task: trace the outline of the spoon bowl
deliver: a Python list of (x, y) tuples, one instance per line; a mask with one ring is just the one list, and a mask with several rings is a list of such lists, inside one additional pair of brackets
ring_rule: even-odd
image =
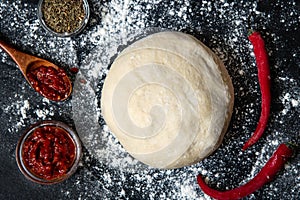
[[(40, 88), (35, 87), (29, 79), (28, 77), (28, 73), (32, 72), (37, 69), (41, 67), (45, 67), (54, 69), (56, 71), (65, 72), (61, 68), (54, 64), (44, 59), (24, 53), (12, 47), (6, 43), (4, 41), (0, 40), (0, 46), (3, 50), (7, 52), (16, 63), (18, 67), (21, 71), (28, 83), (38, 92), (43, 96), (50, 99), (51, 100), (57, 101), (61, 101), (65, 100), (71, 95), (72, 89), (72, 85), (70, 80), (68, 76), (64, 73), (64, 76), (60, 78), (62, 78), (65, 85), (67, 86), (68, 90), (65, 95), (57, 98), (49, 98), (49, 97), (46, 93), (39, 90)], [(53, 88), (50, 90), (54, 89), (55, 90), (57, 88)]]

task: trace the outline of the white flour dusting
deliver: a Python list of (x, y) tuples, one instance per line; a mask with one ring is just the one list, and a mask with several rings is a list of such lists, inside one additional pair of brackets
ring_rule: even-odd
[[(100, 25), (94, 27), (90, 34), (89, 40), (95, 45), (95, 49), (88, 55), (81, 67), (81, 74), (77, 78), (77, 80), (85, 79), (84, 84), (79, 80), (75, 86), (81, 93), (76, 94), (73, 99), (73, 108), (75, 108), (75, 113), (74, 118), (77, 129), (88, 151), (98, 160), (117, 172), (118, 176), (121, 180), (129, 178), (131, 173), (135, 184), (134, 190), (139, 191), (139, 184), (145, 182), (149, 185), (144, 190), (148, 192), (147, 198), (154, 199), (159, 198), (163, 199), (167, 198), (174, 199), (187, 199), (208, 198), (208, 196), (199, 194), (199, 190), (196, 185), (195, 176), (199, 173), (205, 176), (211, 176), (210, 168), (203, 168), (201, 164), (189, 168), (188, 172), (182, 171), (178, 174), (171, 170), (159, 171), (150, 168), (140, 163), (129, 155), (125, 151), (114, 136), (109, 131), (102, 119), (99, 126), (95, 126), (94, 122), (101, 116), (97, 103), (99, 103), (98, 95), (101, 91), (101, 85), (99, 89), (99, 80), (103, 81), (106, 74), (114, 56), (118, 53), (129, 43), (141, 37), (153, 32), (164, 30), (164, 28), (156, 29), (152, 27), (148, 20), (151, 16), (151, 11), (156, 4), (149, 4), (147, 0), (144, 6), (135, 2), (124, 1), (113, 1), (110, 6), (105, 3), (102, 5), (95, 3), (96, 7), (102, 7), (101, 15), (102, 19)], [(234, 76), (241, 77), (242, 80), (247, 77), (257, 78), (255, 62), (246, 60), (243, 54), (250, 55), (254, 59), (253, 49), (245, 35), (245, 26), (249, 13), (253, 12), (264, 17), (269, 20), (267, 16), (257, 10), (257, 3), (243, 2), (248, 11), (235, 9), (235, 2), (230, 3), (218, 4), (207, 1), (202, 1), (201, 7), (198, 13), (202, 16), (208, 16), (213, 9), (218, 9), (219, 14), (216, 21), (208, 21), (209, 24), (218, 23), (217, 20), (227, 23), (229, 29), (221, 40), (213, 35), (211, 41), (213, 42), (211, 47), (226, 64), (230, 64), (234, 59), (240, 61), (240, 66), (236, 66), (232, 70)], [(192, 25), (189, 17), (194, 16), (192, 7), (188, 1), (179, 1), (180, 6), (174, 6), (174, 2), (168, 5), (164, 4), (160, 6), (168, 6), (169, 8), (165, 16), (158, 17), (157, 21), (163, 23), (169, 17), (173, 17), (186, 22), (170, 29), (175, 30), (180, 30)], [(256, 158), (249, 176), (237, 183), (244, 184), (258, 172), (270, 156), (269, 152), (273, 151), (278, 144), (278, 140), (271, 142), (270, 146), (264, 146), (260, 151), (254, 152), (258, 157)], [(252, 115), (257, 111), (258, 103), (249, 102), (249, 104), (245, 104), (245, 114), (246, 118), (244, 122), (240, 119), (241, 124), (247, 122), (242, 128), (251, 133), (252, 129), (248, 128), (253, 121)], [(253, 88), (246, 88), (242, 86), (237, 89), (238, 96), (249, 96), (249, 93), (256, 93), (260, 90), (256, 82)], [(289, 104), (297, 106), (298, 101), (290, 97), (284, 96), (281, 103), (286, 107), (282, 110), (284, 116), (290, 109)], [(153, 180), (153, 176), (162, 176), (167, 183), (171, 180), (169, 193), (160, 187), (157, 182)], [(110, 184), (114, 184), (111, 180), (110, 172), (103, 174), (106, 187)], [(87, 130), (79, 131), (88, 123), (89, 127), (97, 132), (87, 134)], [(119, 197), (130, 196), (124, 188), (120, 187)], [(89, 121), (83, 120), (79, 112), (87, 117)], [(274, 40), (278, 40), (276, 34), (270, 34)], [(217, 187), (224, 187), (224, 183), (218, 182)], [(159, 196), (155, 193), (156, 189), (162, 192)], [(202, 27), (198, 27), (201, 33), (205, 33)], [(233, 53), (230, 55), (227, 49), (233, 49)], [(154, 170), (155, 172), (150, 177), (148, 173)], [(221, 46), (217, 41), (225, 43), (225, 46)], [(286, 77), (285, 81), (289, 81), (291, 77)], [(216, 178), (221, 179), (220, 174), (217, 174)], [(169, 30), (169, 25), (163, 26)], [(86, 44), (90, 41), (84, 41), (83, 44)], [(80, 109), (81, 105), (86, 111)], [(246, 155), (238, 153), (241, 157)], [(228, 185), (227, 189), (233, 187)], [(223, 31), (216, 29), (216, 32)], [(240, 46), (242, 42), (245, 46)], [(90, 92), (81, 92), (85, 90)], [(215, 180), (210, 178), (211, 182)], [(190, 176), (192, 178), (184, 178)]]
[[(298, 122), (294, 121), (292, 113), (299, 114), (299, 83), (297, 74), (289, 73), (286, 69), (290, 59), (296, 60), (300, 53), (294, 49), (289, 52), (280, 31), (271, 29), (270, 24), (274, 23), (283, 30), (292, 33), (299, 30), (299, 11), (295, 1), (284, 2), (278, 1), (244, 1), (234, 2), (225, 0), (217, 1), (197, 1), (181, 0), (175, 1), (153, 0), (137, 1), (121, 0), (103, 1), (91, 0), (92, 14), (89, 24), (81, 35), (74, 38), (61, 38), (49, 37), (42, 29), (37, 19), (35, 5), (18, 1), (0, 1), (1, 32), (12, 37), (11, 42), (21, 49), (38, 56), (50, 59), (66, 68), (75, 66), (81, 68), (75, 80), (72, 100), (59, 105), (43, 98), (37, 103), (31, 101), (31, 97), (36, 98), (36, 94), (26, 86), (26, 81), (19, 83), (22, 89), (11, 94), (5, 104), (1, 105), (1, 114), (7, 117), (7, 123), (11, 125), (4, 134), (19, 134), (30, 124), (47, 119), (64, 119), (71, 115), (85, 148), (83, 159), (77, 173), (55, 191), (60, 199), (211, 199), (201, 191), (196, 182), (196, 175), (201, 174), (208, 180), (212, 187), (223, 190), (233, 188), (250, 180), (261, 168), (278, 145), (291, 139), (291, 135), (299, 135)], [(101, 85), (115, 56), (130, 43), (150, 33), (162, 30), (175, 30), (193, 34), (213, 50), (224, 63), (233, 79), (236, 101), (232, 125), (218, 151), (210, 157), (193, 166), (175, 170), (159, 170), (150, 168), (132, 158), (122, 147), (107, 127), (100, 114), (100, 99)], [(255, 13), (256, 21), (252, 24), (262, 31), (265, 38), (269, 55), (272, 59), (272, 83), (280, 89), (278, 94), (274, 91), (272, 114), (266, 134), (255, 147), (246, 152), (240, 151), (241, 146), (252, 133), (259, 115), (260, 99), (255, 60), (252, 47), (247, 38), (247, 21), (250, 13)], [(299, 173), (299, 164), (295, 163), (296, 159), (292, 163), (288, 163), (285, 169), (278, 178), (261, 190), (250, 196), (250, 199), (260, 199), (264, 198), (281, 199), (299, 196), (300, 186)], [(15, 70), (13, 61), (0, 49), (1, 56), (0, 61), (10, 66), (9, 72), (19, 75)], [(277, 8), (279, 12), (272, 11), (262, 12), (259, 7), (259, 3), (271, 3), (273, 8)], [(288, 52), (277, 59), (279, 52)], [(33, 190), (47, 190), (41, 187)], [(9, 146), (15, 148), (15, 143)], [(291, 180), (288, 184), (285, 180)]]

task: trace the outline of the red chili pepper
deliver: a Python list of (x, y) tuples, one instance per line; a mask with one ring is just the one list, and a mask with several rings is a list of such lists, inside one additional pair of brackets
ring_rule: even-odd
[(271, 157), (266, 164), (256, 176), (246, 184), (228, 191), (220, 191), (210, 188), (204, 181), (200, 175), (197, 176), (197, 180), (199, 185), (203, 191), (205, 193), (213, 198), (221, 200), (230, 200), (239, 199), (247, 196), (257, 190), (261, 188), (263, 185), (272, 180), (280, 169), (284, 167), (284, 165), (288, 158), (293, 155), (293, 150), (285, 144), (281, 144), (274, 153)]
[(268, 120), (270, 112), (271, 97), (270, 88), (270, 72), (268, 60), (268, 56), (266, 51), (264, 41), (259, 32), (253, 32), (248, 37), (253, 46), (254, 53), (255, 55), (258, 72), (258, 78), (260, 86), (261, 94), (261, 112), (259, 121), (255, 131), (249, 140), (244, 144), (243, 149), (244, 150), (256, 143), (262, 135), (267, 125)]

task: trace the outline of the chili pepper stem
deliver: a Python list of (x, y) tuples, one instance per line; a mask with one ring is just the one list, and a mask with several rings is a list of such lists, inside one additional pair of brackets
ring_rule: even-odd
[(249, 29), (248, 32), (247, 36), (248, 34), (248, 37), (254, 33), (255, 31), (253, 29)]

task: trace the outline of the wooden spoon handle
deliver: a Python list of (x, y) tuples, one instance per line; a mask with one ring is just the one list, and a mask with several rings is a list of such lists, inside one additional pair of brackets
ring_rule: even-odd
[(8, 44), (1, 40), (0, 41), (0, 46), (3, 50), (7, 52), (16, 63), (24, 75), (26, 76), (26, 72), (28, 65), (34, 61), (39, 60), (39, 59), (35, 57), (17, 50)]
[(18, 50), (15, 49), (6, 43), (4, 41), (0, 40), (0, 47), (4, 50), (15, 60), (14, 57), (16, 57), (18, 53)]

